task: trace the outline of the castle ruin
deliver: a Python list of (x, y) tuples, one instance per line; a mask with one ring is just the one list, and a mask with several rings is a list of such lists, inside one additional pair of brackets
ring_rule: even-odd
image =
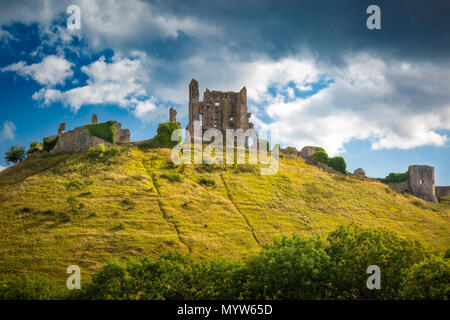
[(247, 92), (245, 86), (238, 92), (227, 92), (206, 90), (203, 95), (203, 102), (199, 98), (199, 89), (198, 82), (193, 78), (189, 85), (189, 122), (186, 128), (192, 137), (194, 137), (194, 121), (199, 121), (202, 129), (202, 134), (207, 130), (211, 128), (215, 128), (221, 131), (224, 137), (226, 136), (226, 129), (242, 129), (244, 132), (249, 129), (254, 129), (254, 125), (248, 121), (252, 115), (247, 110)]

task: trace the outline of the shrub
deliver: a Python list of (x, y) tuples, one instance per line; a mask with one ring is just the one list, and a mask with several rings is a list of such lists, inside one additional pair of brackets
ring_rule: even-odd
[(91, 124), (85, 125), (85, 127), (92, 136), (95, 136), (105, 140), (113, 144), (115, 143), (115, 127), (114, 125), (118, 122), (116, 121), (107, 121), (107, 122), (96, 124)]
[(199, 184), (211, 186), (215, 186), (215, 181), (213, 179), (209, 178), (208, 178), (202, 177), (204, 178), (200, 178), (199, 183)]
[(328, 165), (331, 167), (335, 170), (344, 174), (346, 174), (346, 165), (345, 161), (343, 157), (334, 157), (330, 159), (329, 158)]
[[(332, 288), (332, 295), (337, 298), (350, 299), (398, 299), (400, 286), (405, 278), (405, 274), (409, 268), (425, 259), (427, 255), (424, 249), (419, 243), (403, 239), (391, 232), (381, 229), (367, 229), (352, 224), (347, 226), (342, 226), (328, 236), (329, 243), (327, 250), (331, 260), (332, 268), (331, 276)], [(382, 290), (368, 290), (366, 286), (368, 275), (366, 271), (369, 265), (376, 265), (380, 267), (382, 274)]]
[(130, 209), (131, 209), (135, 207), (135, 203), (131, 200), (128, 198), (121, 200), (121, 205)]
[(50, 137), (43, 138), (43, 151), (50, 152), (56, 145), (58, 141), (59, 137), (59, 135), (57, 135), (52, 139), (50, 139)]
[(317, 152), (324, 152), (326, 153), (325, 149), (321, 147), (311, 146), (309, 147), (311, 148)]
[(326, 152), (322, 151), (317, 151), (313, 154), (313, 158), (316, 160), (325, 164), (328, 164), (329, 158)]
[(409, 170), (404, 173), (391, 173), (383, 179), (381, 179), (382, 182), (387, 183), (398, 183), (406, 181), (409, 179)]
[(294, 235), (292, 238), (283, 237), (275, 239), (272, 245), (264, 246), (260, 254), (248, 260), (243, 269), (243, 282), (240, 297), (244, 299), (321, 299), (326, 297), (329, 274), (329, 258), (322, 242), (319, 238), (305, 239)]
[(42, 149), (40, 145), (40, 142), (34, 142), (30, 144), (30, 147), (28, 151), (27, 152), (27, 156), (31, 156), (35, 154), (39, 153), (43, 150)]
[(120, 148), (117, 146), (106, 147), (102, 144), (100, 144), (95, 147), (92, 147), (88, 150), (87, 155), (91, 160), (107, 160), (117, 156), (120, 155)]
[(286, 148), (286, 153), (288, 154), (292, 154), (293, 152), (293, 148), (289, 146)]
[(178, 173), (173, 173), (175, 174), (163, 174), (160, 176), (170, 181), (177, 182), (182, 182), (184, 179), (182, 175)]
[(175, 122), (168, 122), (164, 123), (160, 123), (157, 129), (157, 134), (154, 138), (154, 140), (160, 147), (164, 147), (171, 148), (178, 144), (181, 140), (181, 136), (178, 141), (172, 141), (171, 138), (173, 131), (180, 128), (179, 124)]
[(25, 151), (25, 147), (23, 146), (11, 146), (5, 153), (5, 161), (9, 163), (17, 163), (22, 161), (26, 158)]
[(62, 289), (53, 282), (44, 278), (38, 277), (21, 276), (11, 275), (3, 275), (0, 279), (0, 300), (46, 300), (62, 298)]
[(450, 262), (439, 257), (432, 257), (415, 265), (409, 270), (401, 288), (401, 296), (406, 299), (447, 300), (450, 298)]

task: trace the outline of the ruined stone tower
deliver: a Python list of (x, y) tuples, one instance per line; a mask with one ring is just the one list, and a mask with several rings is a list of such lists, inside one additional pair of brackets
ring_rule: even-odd
[(199, 91), (198, 82), (194, 79), (192, 79), (189, 86), (189, 122), (187, 128), (191, 135), (194, 136), (193, 127), (194, 120), (199, 120), (203, 133), (210, 128), (215, 128), (222, 131), (224, 138), (226, 129), (242, 129), (245, 131), (254, 127), (249, 121), (251, 114), (247, 110), (247, 94), (245, 86), (238, 92), (233, 92), (211, 91), (207, 89), (204, 93), (203, 101), (199, 101)]
[(427, 201), (433, 202), (437, 202), (435, 191), (435, 184), (434, 167), (425, 165), (410, 165), (409, 168), (409, 187), (412, 194)]

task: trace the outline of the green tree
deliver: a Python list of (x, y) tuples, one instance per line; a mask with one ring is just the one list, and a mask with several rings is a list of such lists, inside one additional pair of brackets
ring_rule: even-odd
[(440, 257), (434, 256), (415, 265), (410, 269), (402, 284), (401, 293), (402, 297), (406, 299), (446, 300), (450, 299), (450, 261), (444, 259)]
[(26, 158), (25, 147), (23, 146), (11, 146), (5, 153), (5, 160), (9, 163), (16, 163), (22, 161)]
[(329, 160), (329, 158), (326, 152), (322, 151), (317, 151), (313, 154), (313, 158), (316, 160), (325, 164), (328, 164)]
[(329, 263), (330, 259), (326, 252), (323, 244), (321, 240), (317, 238), (307, 239), (297, 236), (291, 238), (283, 237), (275, 239), (273, 245), (266, 245), (258, 256), (249, 259), (246, 263), (242, 271), (243, 275), (242, 291), (239, 298), (248, 299), (321, 299), (326, 297), (327, 293), (329, 274)]
[[(329, 235), (327, 251), (331, 259), (332, 269), (333, 297), (347, 299), (397, 299), (399, 295), (399, 290), (409, 268), (427, 257), (425, 250), (419, 243), (404, 239), (391, 232), (381, 229), (368, 229), (353, 224), (340, 227)], [(381, 271), (381, 290), (369, 290), (366, 285), (367, 279), (370, 275), (366, 273), (369, 265), (377, 265)]]

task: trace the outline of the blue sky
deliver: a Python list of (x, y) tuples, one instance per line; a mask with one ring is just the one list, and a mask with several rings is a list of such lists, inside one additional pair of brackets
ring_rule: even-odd
[[(0, 5), (0, 85), (1, 89), (0, 150), (1, 155), (12, 145), (28, 145), (46, 136), (55, 134), (60, 123), (65, 122), (68, 129), (89, 123), (92, 113), (97, 113), (100, 121), (117, 120), (130, 129), (132, 140), (137, 141), (154, 137), (158, 123), (168, 121), (168, 108), (173, 107), (178, 110), (178, 119), (185, 127), (187, 119), (188, 84), (193, 77), (199, 81), (201, 93), (206, 89), (239, 91), (243, 86), (247, 87), (249, 108), (257, 128), (278, 129), (282, 146), (319, 145), (325, 147), (329, 154), (344, 156), (350, 171), (362, 166), (371, 177), (383, 177), (390, 172), (404, 172), (410, 164), (426, 164), (435, 166), (436, 185), (450, 185), (449, 159), (450, 155), (450, 37), (449, 6), (444, 0), (425, 5), (422, 1), (378, 1), (382, 14), (382, 30), (368, 30), (365, 25), (367, 6), (373, 3), (361, 1), (323, 1), (319, 4), (312, 1), (194, 1), (189, 5), (179, 1), (118, 1), (114, 0), (80, 1), (24, 1), (4, 1)], [(65, 9), (71, 4), (77, 4), (81, 10), (81, 30), (67, 30)], [(7, 165), (1, 157), (0, 168)]]

